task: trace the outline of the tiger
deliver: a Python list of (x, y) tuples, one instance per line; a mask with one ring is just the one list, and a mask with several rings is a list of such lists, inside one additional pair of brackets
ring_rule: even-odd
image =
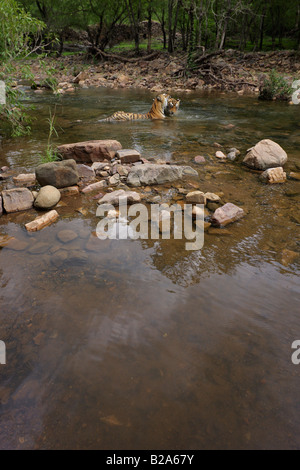
[(168, 116), (172, 116), (177, 113), (180, 103), (180, 99), (175, 99), (170, 97), (168, 100), (168, 102), (167, 106), (165, 110), (165, 114)]
[(122, 111), (118, 111), (109, 117), (102, 120), (107, 122), (118, 121), (144, 120), (155, 119), (163, 119), (166, 117), (165, 112), (168, 106), (168, 100), (171, 99), (170, 95), (164, 93), (156, 96), (154, 100), (151, 108), (149, 112), (144, 114), (136, 113), (129, 113)]

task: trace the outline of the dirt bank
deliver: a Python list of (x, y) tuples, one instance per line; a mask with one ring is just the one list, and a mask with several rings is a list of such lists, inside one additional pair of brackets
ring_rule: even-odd
[[(56, 58), (48, 58), (44, 60), (51, 71), (50, 75), (56, 79), (58, 89), (64, 91), (74, 85), (82, 87), (101, 86), (112, 88), (129, 88), (133, 87), (147, 89), (155, 92), (163, 90), (175, 93), (186, 92), (194, 90), (211, 89), (234, 91), (241, 93), (246, 92), (257, 93), (265, 75), (274, 69), (283, 75), (291, 82), (300, 75), (300, 54), (294, 51), (243, 53), (237, 51), (230, 50), (212, 55), (205, 54), (197, 59), (193, 70), (186, 69), (187, 56), (182, 54), (172, 55), (165, 52), (160, 52), (152, 54), (149, 61), (145, 55), (135, 59), (130, 54), (119, 57), (111, 57), (106, 60), (96, 61), (91, 59), (84, 53), (66, 57)], [(37, 85), (42, 85), (47, 77), (45, 71), (41, 66), (38, 59), (28, 59), (26, 63), (34, 75), (34, 80)]]

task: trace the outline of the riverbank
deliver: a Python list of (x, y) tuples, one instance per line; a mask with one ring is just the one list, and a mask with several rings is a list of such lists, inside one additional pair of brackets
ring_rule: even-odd
[[(208, 90), (218, 90), (257, 94), (265, 76), (273, 70), (281, 74), (291, 83), (300, 73), (300, 55), (295, 51), (261, 52), (246, 53), (230, 50), (213, 55), (205, 54), (197, 59), (195, 69), (187, 71), (185, 66), (187, 58), (187, 54), (176, 54), (172, 55), (165, 52), (160, 52), (135, 58), (128, 53), (121, 56), (110, 56), (109, 60), (96, 62), (84, 53), (57, 58), (49, 57), (43, 60), (47, 67), (42, 67), (39, 58), (27, 59), (25, 64), (29, 66), (33, 77), (32, 82), (39, 93), (45, 86), (45, 82), (53, 81), (57, 93), (74, 92), (74, 87), (78, 86), (83, 88), (94, 87), (123, 88), (132, 88), (147, 89), (153, 92), (167, 91), (177, 94), (193, 91)], [(17, 72), (16, 81), (22, 79), (21, 74)]]

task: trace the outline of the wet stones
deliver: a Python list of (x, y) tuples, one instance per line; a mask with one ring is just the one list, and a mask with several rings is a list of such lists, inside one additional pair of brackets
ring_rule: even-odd
[(59, 215), (56, 210), (51, 210), (53, 211), (48, 212), (42, 216), (38, 217), (33, 221), (29, 223), (26, 224), (25, 227), (27, 231), (32, 232), (38, 231), (49, 225), (53, 223), (58, 219)]
[(86, 163), (101, 162), (105, 160), (111, 161), (110, 160), (115, 157), (117, 151), (121, 150), (122, 148), (121, 144), (115, 140), (96, 140), (90, 141), (62, 145), (57, 148), (59, 155), (65, 160), (69, 159), (73, 159), (77, 162), (82, 163)]
[(5, 211), (9, 213), (27, 210), (33, 207), (34, 198), (30, 190), (26, 188), (16, 188), (14, 189), (6, 190), (2, 191), (3, 206)]
[(263, 172), (260, 176), (261, 181), (271, 184), (278, 183), (284, 183), (286, 180), (286, 174), (283, 169), (282, 167), (278, 167), (274, 168), (270, 168)]
[(204, 193), (200, 191), (192, 191), (194, 192), (189, 192), (186, 196), (186, 202), (190, 204), (206, 204), (206, 198)]
[(160, 164), (151, 164), (142, 164), (131, 168), (127, 180), (127, 184), (131, 186), (150, 185), (167, 183), (168, 182), (172, 182), (182, 178), (185, 176), (198, 176), (197, 171), (188, 166), (183, 166)]
[(212, 224), (215, 225), (220, 226), (224, 226), (229, 224), (240, 219), (245, 216), (244, 210), (237, 206), (231, 203), (228, 203), (224, 205), (223, 206), (216, 209), (212, 217)]
[(199, 156), (194, 157), (194, 163), (199, 164), (207, 163), (206, 162), (206, 160), (204, 156), (197, 155)]
[(40, 189), (40, 190), (35, 200), (34, 205), (36, 208), (41, 209), (48, 209), (53, 207), (59, 202), (61, 198), (61, 194), (59, 190), (56, 188), (52, 186), (45, 186)]
[(104, 180), (103, 180), (96, 183), (91, 184), (86, 187), (82, 189), (82, 193), (89, 193), (95, 191), (99, 191), (104, 188), (107, 187), (107, 182)]
[(40, 165), (36, 169), (36, 176), (37, 180), (41, 186), (45, 186), (49, 185), (58, 188), (62, 188), (72, 186), (77, 184), (79, 180), (79, 176), (76, 163), (73, 159), (60, 162), (53, 162)]
[(95, 172), (92, 168), (88, 166), (83, 164), (79, 164), (78, 166), (77, 164), (78, 175), (79, 173), (79, 178), (85, 181), (91, 181), (95, 179)]
[(12, 178), (16, 186), (34, 186), (36, 183), (36, 177), (35, 173), (31, 173), (29, 174), (20, 174), (17, 176)]
[(73, 241), (78, 238), (78, 236), (74, 231), (66, 229), (59, 232), (57, 235), (58, 240), (65, 244)]
[(141, 155), (138, 151), (131, 149), (124, 149), (116, 152), (116, 157), (120, 160), (122, 164), (139, 162), (141, 159)]
[(255, 146), (248, 150), (247, 154), (243, 161), (244, 164), (249, 167), (256, 170), (265, 170), (269, 168), (282, 167), (286, 163), (288, 158), (286, 153), (281, 146), (269, 139), (265, 139), (256, 144)]
[(59, 190), (62, 196), (75, 196), (79, 195), (79, 190), (78, 186), (69, 186), (71, 187), (61, 188)]
[(124, 203), (132, 204), (141, 202), (141, 197), (137, 192), (131, 191), (126, 191), (121, 189), (121, 190), (114, 191), (105, 195), (98, 202), (98, 204), (109, 204), (115, 206)]

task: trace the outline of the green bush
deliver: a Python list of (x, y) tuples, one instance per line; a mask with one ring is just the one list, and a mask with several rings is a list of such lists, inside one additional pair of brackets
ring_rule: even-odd
[(291, 86), (283, 76), (278, 73), (274, 69), (269, 75), (269, 77), (265, 79), (264, 83), (260, 90), (259, 98), (263, 100), (281, 100), (286, 101), (290, 100), (293, 90)]

